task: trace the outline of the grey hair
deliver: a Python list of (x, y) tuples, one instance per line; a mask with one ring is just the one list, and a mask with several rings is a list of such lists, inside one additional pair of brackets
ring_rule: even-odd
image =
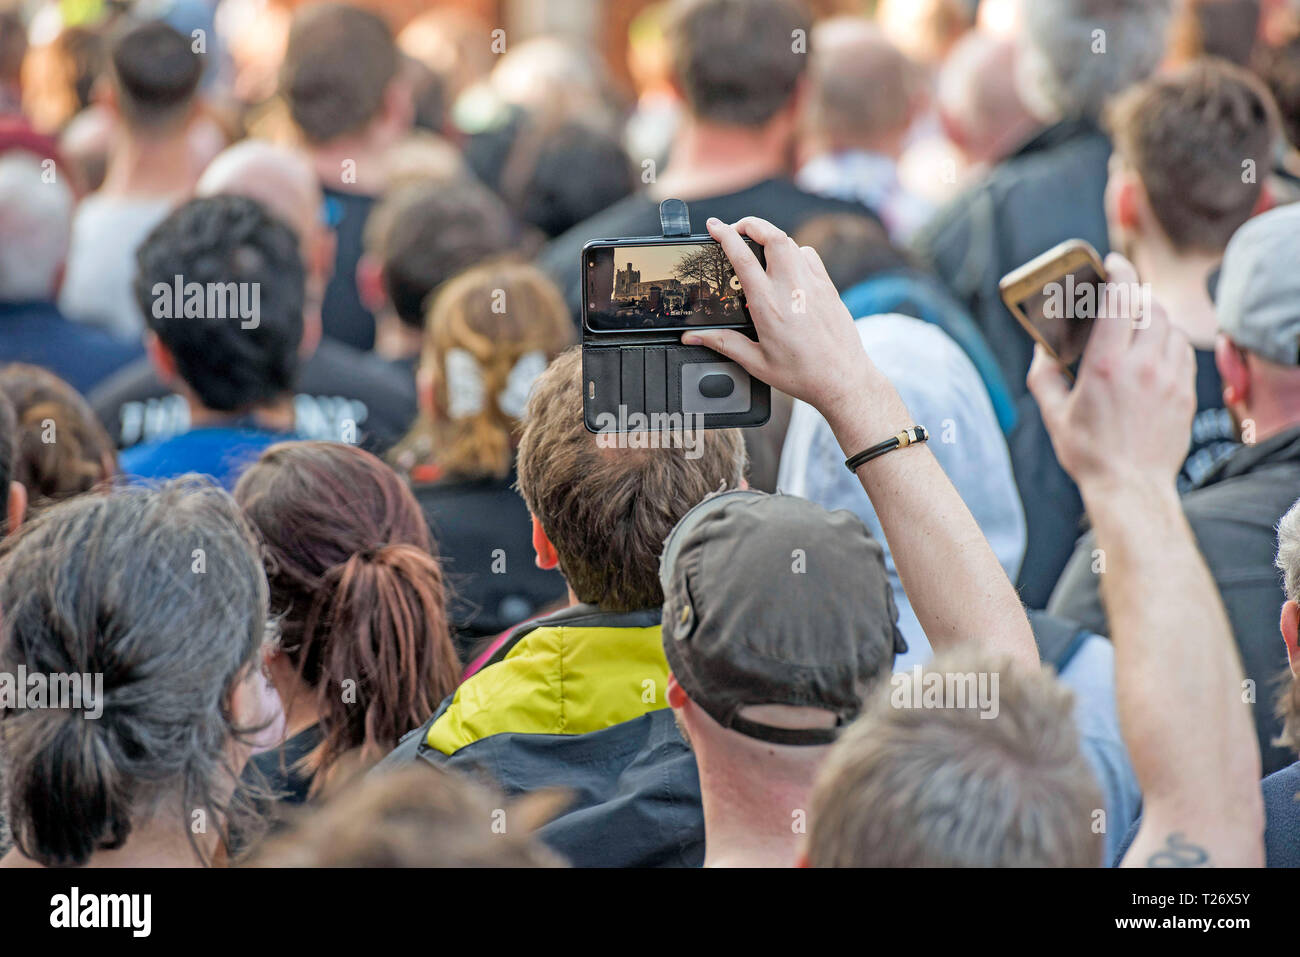
[(819, 773), (811, 796), (808, 862), (813, 867), (1100, 866), (1103, 840), (1092, 828), (1093, 814), (1104, 807), (1091, 767), (1081, 752), (1070, 691), (1046, 671), (1020, 668), (1006, 660), (986, 660), (966, 650), (940, 655), (925, 670), (925, 675), (998, 675), (997, 714), (990, 719), (976, 708), (896, 706), (890, 689), (914, 676), (897, 675), (832, 748)]
[(1284, 514), (1277, 526), (1278, 546), (1275, 565), (1283, 574), (1285, 597), (1292, 601), (1300, 601), (1300, 499)]
[(1097, 119), (1111, 96), (1151, 75), (1163, 57), (1172, 18), (1172, 0), (1037, 0), (1023, 5), (1024, 27), (1024, 48), (1017, 62), (1025, 98), (1032, 106), (1048, 107), (1061, 117), (1080, 116)]
[(22, 151), (12, 151), (0, 158), (0, 302), (17, 302), (53, 299), (56, 274), (66, 259), (69, 246), (74, 199), (72, 191), (60, 176), (46, 177), (43, 162), (33, 155)]
[(0, 671), (52, 675), (103, 675), (98, 719), (84, 709), (42, 708), (0, 710), (9, 817), (14, 841), (26, 857), (47, 865), (82, 865), (98, 850), (122, 846), (136, 821), (156, 813), (175, 815), (175, 829), (192, 839), (191, 815), (199, 809), (219, 829), (243, 797), (237, 785), (233, 802), (218, 800), (239, 778), (226, 753), (233, 738), (251, 729), (236, 728), (230, 710), (230, 692), (258, 659), (266, 631), (268, 591), (255, 539), (230, 494), (207, 482), (189, 476), (154, 488), (128, 488), (80, 497), (54, 507), (5, 542), (0, 563)]

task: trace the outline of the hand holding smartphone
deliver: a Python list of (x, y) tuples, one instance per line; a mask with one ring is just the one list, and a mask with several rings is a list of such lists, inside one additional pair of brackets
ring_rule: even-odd
[[(723, 328), (757, 340), (740, 279), (721, 245), (708, 235), (689, 234), (689, 217), (681, 201), (666, 200), (661, 212), (664, 236), (590, 240), (582, 249), (582, 321), (584, 421), (591, 432), (636, 432), (675, 429), (756, 427), (765, 424), (770, 416), (770, 388), (735, 362), (702, 345), (682, 345), (683, 331)], [(749, 247), (760, 263), (764, 262), (763, 248), (755, 242)]]
[(1005, 304), (1026, 330), (1065, 370), (1072, 382), (1074, 377), (1070, 369), (1082, 356), (1100, 310), (1108, 279), (1105, 267), (1095, 249), (1084, 240), (1072, 239), (1060, 244), (1014, 270), (1000, 280), (999, 289)]

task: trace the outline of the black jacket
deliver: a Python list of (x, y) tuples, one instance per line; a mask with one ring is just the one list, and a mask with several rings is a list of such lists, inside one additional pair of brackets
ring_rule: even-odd
[(1066, 239), (1080, 238), (1090, 242), (1103, 257), (1109, 248), (1104, 199), (1110, 143), (1093, 122), (1078, 118), (1059, 123), (1037, 134), (981, 181), (942, 209), (913, 241), (918, 259), (929, 264), (967, 309), (994, 352), (1017, 406), (1019, 424), (1009, 443), (1013, 467), (1026, 515), (1027, 546), (1018, 583), (1023, 600), (1033, 608), (1044, 605), (1079, 533), (1082, 504), (1074, 484), (1060, 467), (1025, 383), (1034, 343), (1002, 303), (998, 288), (1000, 277)]
[[(1281, 730), (1280, 721), (1273, 715), (1277, 677), (1288, 665), (1278, 623), (1281, 606), (1285, 600), (1281, 578), (1273, 564), (1277, 550), (1276, 525), (1300, 495), (1300, 430), (1298, 426), (1259, 443), (1243, 447), (1182, 496), (1184, 510), (1201, 552), (1220, 591), (1254, 697), (1253, 707), (1265, 775), (1291, 764), (1295, 756), (1271, 743)], [(1092, 573), (1095, 539), (1091, 531), (1081, 539), (1052, 596), (1047, 610), (1103, 634), (1110, 632), (1100, 598), (1098, 576)]]

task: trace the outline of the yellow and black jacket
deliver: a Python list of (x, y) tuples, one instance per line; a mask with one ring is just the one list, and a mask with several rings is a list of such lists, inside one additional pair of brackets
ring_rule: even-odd
[(611, 614), (585, 604), (520, 626), (482, 669), (465, 681), (424, 726), (405, 738), (384, 765), (418, 758), (490, 779), (509, 795), (550, 787), (564, 788), (575, 796), (570, 808), (540, 831), (543, 840), (578, 866), (698, 866), (703, 861), (704, 835), (698, 776), (694, 758), (677, 729), (665, 697), (668, 666), (662, 650), (659, 610)]

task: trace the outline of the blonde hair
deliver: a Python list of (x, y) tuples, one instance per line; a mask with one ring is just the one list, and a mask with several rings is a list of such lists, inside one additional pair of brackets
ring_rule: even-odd
[[(406, 468), (425, 463), (437, 466), (443, 475), (504, 478), (512, 470), (515, 435), (520, 425), (510, 402), (505, 410), (501, 405), (513, 372), (522, 358), (538, 353), (547, 363), (573, 342), (574, 325), (561, 293), (549, 278), (532, 265), (502, 260), (477, 265), (448, 280), (433, 296), (426, 319), (420, 373), (431, 376), (434, 392), (434, 416), (423, 414), (393, 453), (394, 461)], [(478, 367), (482, 385), (482, 402), (470, 413), (453, 415), (456, 405), (449, 389), (448, 356), (458, 351), (469, 354)]]

